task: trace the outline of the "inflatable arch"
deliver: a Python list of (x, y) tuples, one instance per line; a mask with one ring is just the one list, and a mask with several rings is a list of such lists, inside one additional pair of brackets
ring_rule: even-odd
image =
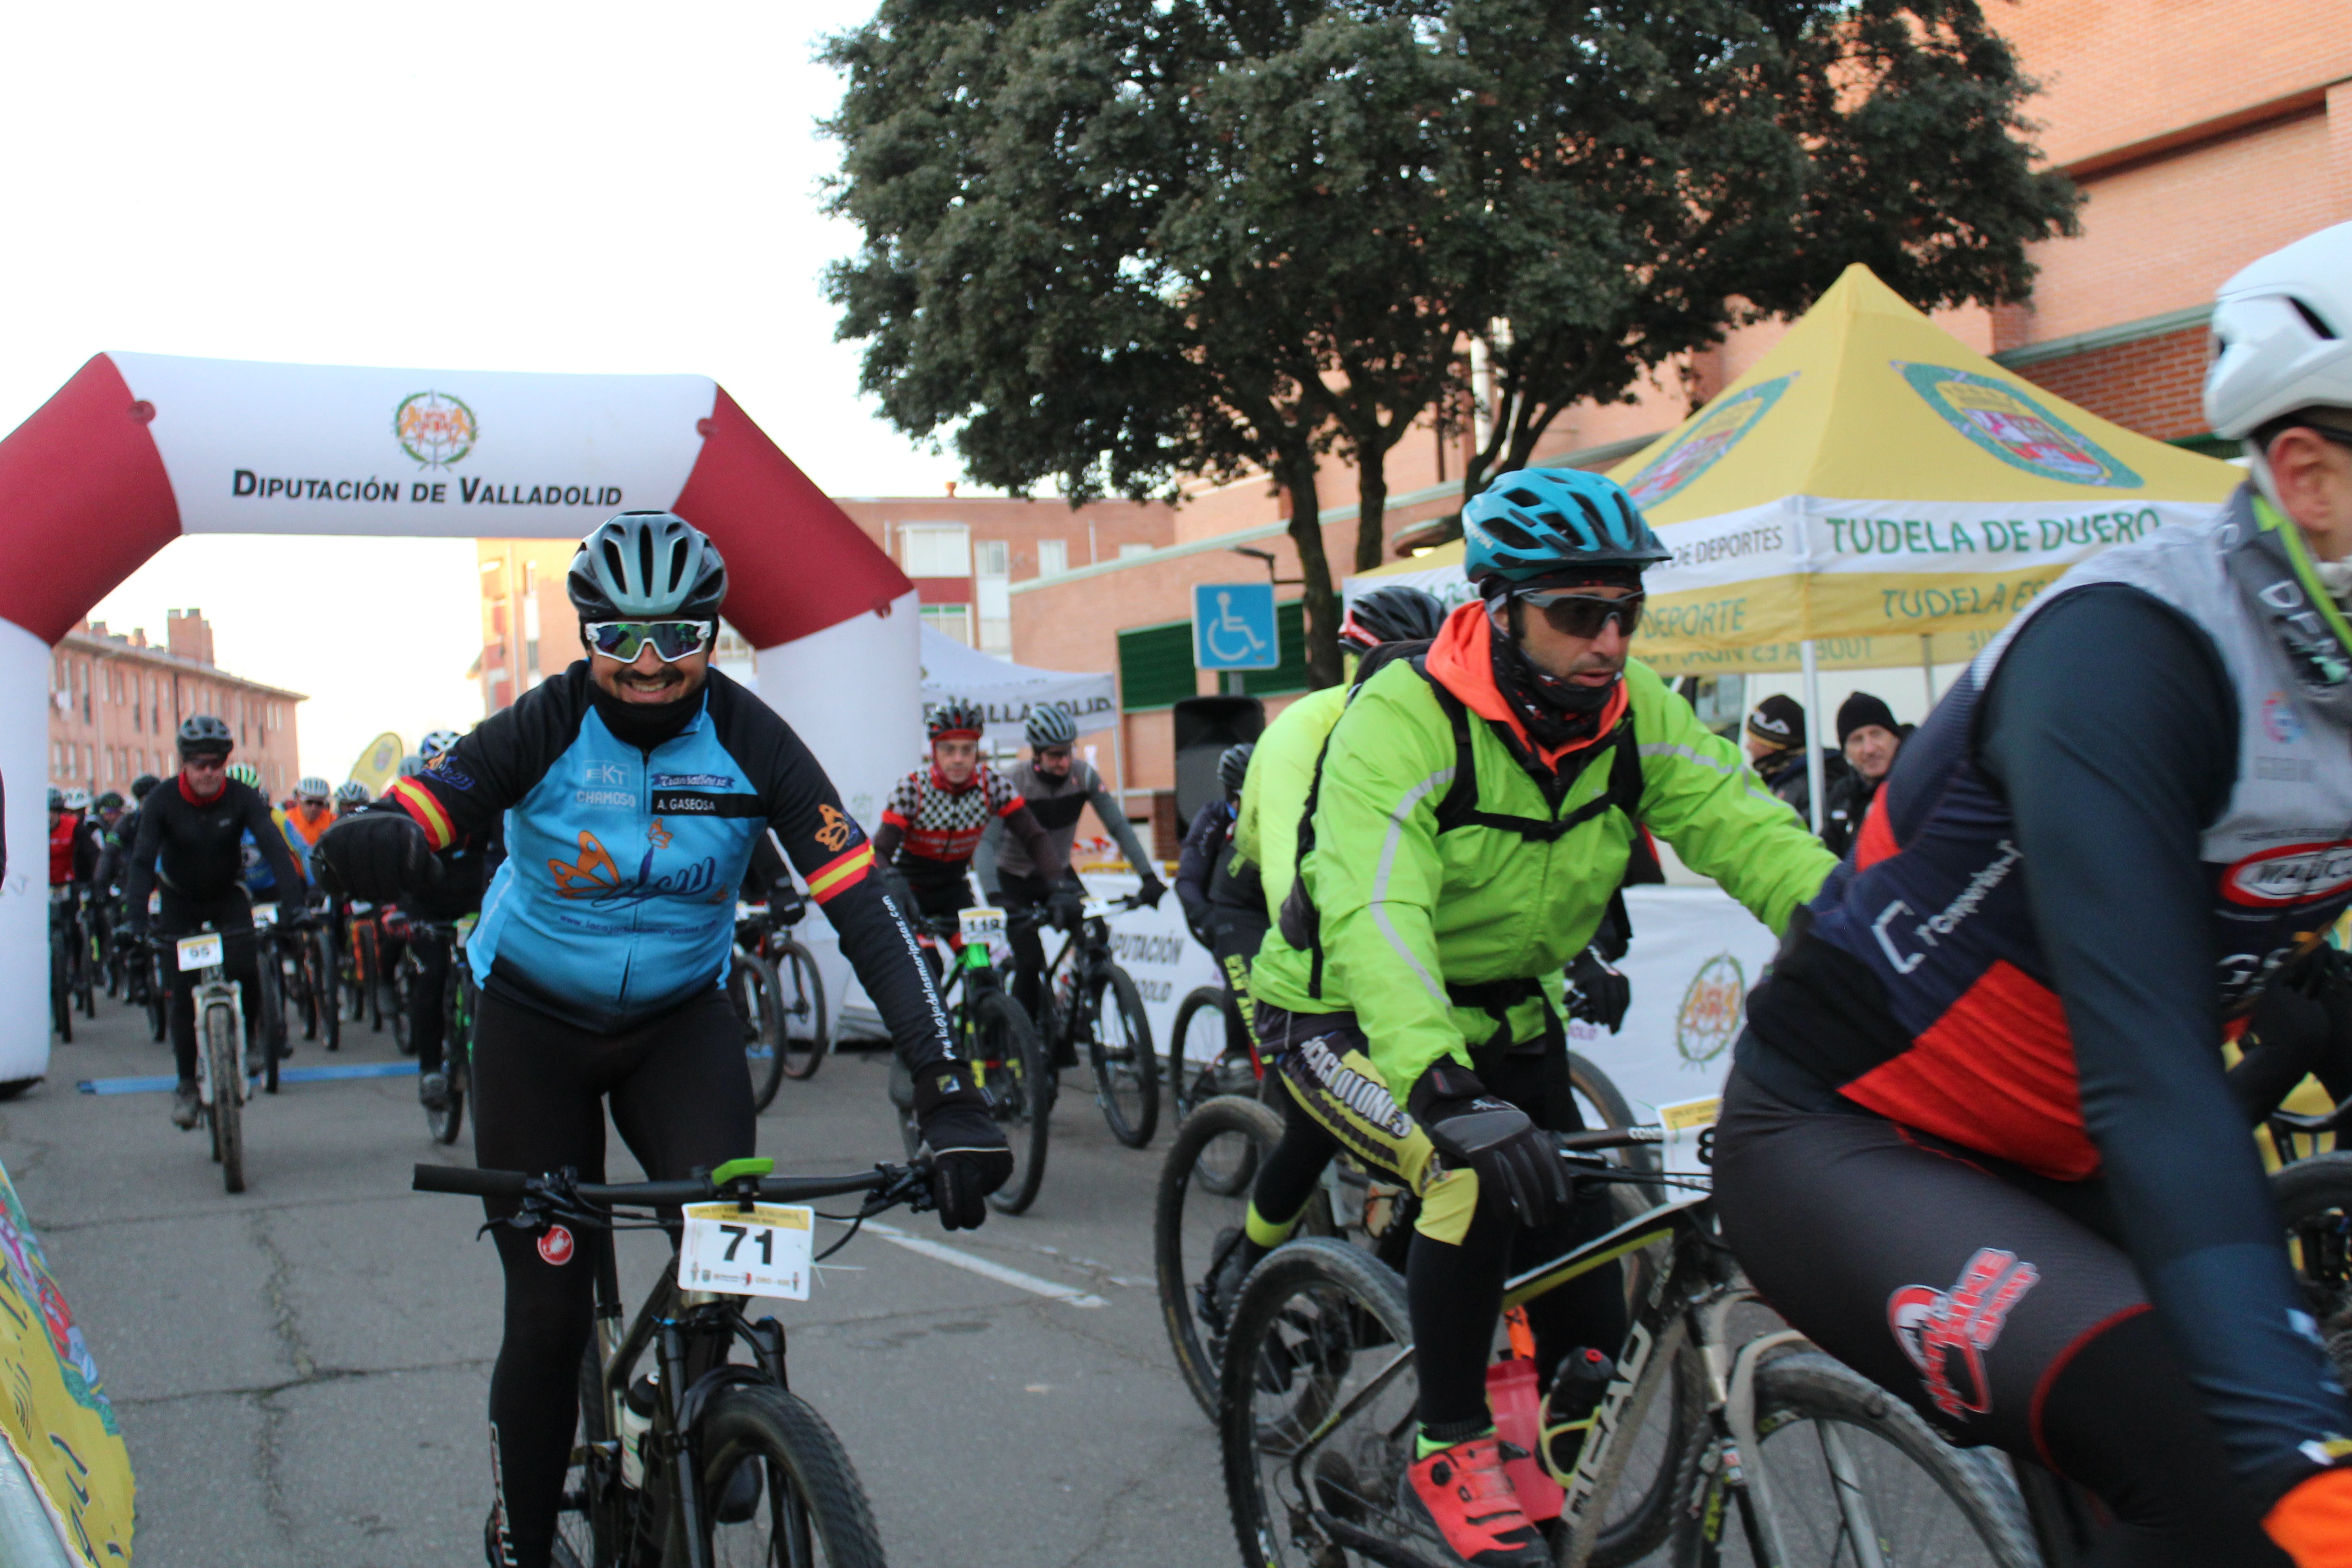
[(0, 883), (0, 1083), (44, 1075), (48, 1058), (46, 884), (48, 650), (135, 567), (182, 533), (577, 538), (620, 509), (668, 508), (710, 532), (730, 566), (728, 617), (756, 647), (760, 690), (813, 747), (857, 815), (872, 823), (891, 780), (920, 746), (919, 616), (913, 584), (710, 379), (323, 367), (106, 353), (96, 357), (0, 445), (0, 536), (12, 564), (0, 576), (0, 784), (5, 787), (6, 876)]

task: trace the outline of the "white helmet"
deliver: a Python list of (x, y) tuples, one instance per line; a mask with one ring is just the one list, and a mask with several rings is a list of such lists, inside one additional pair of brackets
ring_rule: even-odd
[(455, 746), (462, 737), (451, 729), (439, 729), (427, 733), (419, 741), (417, 755), (425, 762), (429, 762)]
[(63, 809), (71, 812), (86, 812), (90, 805), (90, 794), (86, 788), (69, 787), (63, 791)]
[(306, 775), (298, 780), (294, 792), (298, 799), (324, 804), (331, 798), (331, 787), (322, 776)]
[(2211, 321), (2214, 353), (2203, 386), (2204, 411), (2210, 429), (2223, 437), (2243, 439), (2281, 416), (2316, 405), (2352, 410), (2352, 222), (2320, 230), (2247, 266), (2221, 287)]

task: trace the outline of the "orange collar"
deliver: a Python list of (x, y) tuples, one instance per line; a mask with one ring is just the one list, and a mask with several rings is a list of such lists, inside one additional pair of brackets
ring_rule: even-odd
[(1456, 607), (1447, 618), (1424, 660), (1427, 672), (1480, 717), (1507, 725), (1525, 749), (1558, 773), (1562, 759), (1594, 745), (1612, 733), (1631, 700), (1622, 678), (1612, 692), (1593, 736), (1549, 752), (1535, 745), (1526, 727), (1495, 684), (1491, 652), (1492, 625), (1483, 601), (1474, 601)]

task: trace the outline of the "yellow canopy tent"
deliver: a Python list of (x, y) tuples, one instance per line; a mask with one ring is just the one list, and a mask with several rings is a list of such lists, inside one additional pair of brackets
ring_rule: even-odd
[[(2080, 410), (1969, 349), (1854, 264), (1756, 365), (1686, 421), (1614, 469), (1675, 557), (1649, 574), (1650, 601), (1635, 652), (1654, 668), (1685, 674), (1763, 673), (1843, 668), (1959, 661), (1972, 656), (2071, 563), (2160, 525), (2210, 518), (2243, 476), (2232, 466), (2153, 440)], [(1422, 584), (1452, 603), (1469, 596), (1459, 543), (1348, 581), (1349, 591), (1396, 581)]]

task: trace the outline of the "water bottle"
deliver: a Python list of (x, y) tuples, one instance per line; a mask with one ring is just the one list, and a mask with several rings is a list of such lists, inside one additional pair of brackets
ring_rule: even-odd
[(619, 1420), (619, 1439), (623, 1484), (632, 1489), (641, 1489), (644, 1479), (644, 1465), (640, 1444), (650, 1428), (658, 1399), (658, 1367), (634, 1381), (625, 1393)]
[(1543, 1434), (1549, 1464), (1557, 1475), (1567, 1476), (1573, 1472), (1594, 1415), (1618, 1370), (1611, 1357), (1592, 1347), (1579, 1347), (1561, 1359), (1544, 1406)]

